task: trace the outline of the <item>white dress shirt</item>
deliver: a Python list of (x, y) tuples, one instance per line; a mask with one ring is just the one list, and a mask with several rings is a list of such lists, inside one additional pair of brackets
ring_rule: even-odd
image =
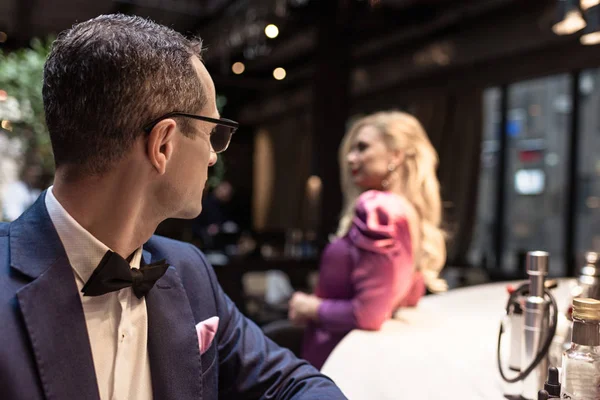
[[(55, 197), (51, 186), (46, 193), (45, 202), (50, 217), (64, 246), (67, 256), (72, 267), (81, 298), (93, 359), (96, 376), (101, 400), (147, 400), (152, 398), (150, 367), (147, 346), (148, 321), (145, 298), (137, 299), (130, 287), (95, 297), (83, 296), (81, 290), (109, 248), (81, 226), (61, 205)], [(132, 268), (139, 268), (142, 252), (141, 248), (134, 253), (130, 263)]]

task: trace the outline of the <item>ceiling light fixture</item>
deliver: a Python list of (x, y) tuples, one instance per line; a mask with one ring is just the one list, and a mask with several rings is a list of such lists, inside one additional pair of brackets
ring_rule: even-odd
[(578, 0), (559, 0), (557, 4), (557, 12), (558, 16), (557, 21), (552, 28), (553, 32), (559, 35), (569, 35), (579, 31), (587, 25), (581, 13), (579, 2)]
[(585, 10), (585, 16), (587, 21), (587, 25), (580, 39), (580, 42), (585, 45), (591, 45), (600, 44), (600, 4), (597, 4)]

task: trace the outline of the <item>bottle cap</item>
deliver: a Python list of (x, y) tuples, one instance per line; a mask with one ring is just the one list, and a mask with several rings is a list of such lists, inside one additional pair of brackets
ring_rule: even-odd
[(573, 301), (573, 318), (581, 319), (586, 320), (600, 320), (600, 301), (595, 299), (587, 298), (574, 298)]
[(545, 390), (540, 390), (538, 393), (538, 400), (548, 400), (549, 398), (549, 393)]
[(528, 275), (538, 275), (543, 276), (547, 275), (548, 271), (548, 267), (549, 253), (542, 251), (531, 251), (527, 252), (526, 259), (526, 269)]

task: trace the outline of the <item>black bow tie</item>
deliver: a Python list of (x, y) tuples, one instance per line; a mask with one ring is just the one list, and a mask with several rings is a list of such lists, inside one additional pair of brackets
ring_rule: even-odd
[(134, 293), (138, 299), (146, 295), (150, 290), (158, 279), (165, 273), (169, 266), (164, 259), (151, 264), (145, 264), (142, 257), (140, 269), (130, 268), (129, 262), (119, 255), (109, 250), (105, 254), (100, 263), (82, 289), (83, 296), (97, 296), (122, 289), (128, 287), (132, 287)]

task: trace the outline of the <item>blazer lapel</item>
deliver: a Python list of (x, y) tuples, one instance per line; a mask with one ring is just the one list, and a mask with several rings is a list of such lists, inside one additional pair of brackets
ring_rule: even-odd
[[(156, 282), (155, 286), (146, 297), (146, 302), (148, 313), (148, 347), (154, 398), (164, 400), (189, 400), (202, 398), (202, 377), (201, 358), (193, 314), (182, 283), (175, 269), (172, 265), (163, 276)], [(149, 260), (149, 253), (144, 250), (145, 262), (152, 262), (156, 260)]]
[(30, 338), (43, 389), (48, 399), (65, 399), (70, 398), (99, 400), (99, 395), (89, 340), (82, 307), (72, 270), (63, 247), (46, 210), (44, 202), (45, 194), (42, 194), (36, 203), (18, 220), (10, 226), (11, 266), (34, 279), (17, 292), (17, 297), (26, 328)]

